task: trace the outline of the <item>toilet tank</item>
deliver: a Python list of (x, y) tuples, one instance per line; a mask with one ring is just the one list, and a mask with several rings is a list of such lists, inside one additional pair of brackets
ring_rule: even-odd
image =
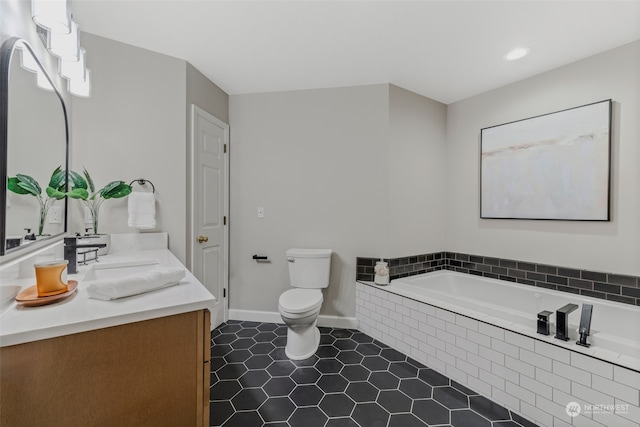
[(329, 283), (331, 255), (332, 249), (290, 249), (286, 251), (289, 269), (290, 283), (292, 287), (318, 289), (328, 287)]

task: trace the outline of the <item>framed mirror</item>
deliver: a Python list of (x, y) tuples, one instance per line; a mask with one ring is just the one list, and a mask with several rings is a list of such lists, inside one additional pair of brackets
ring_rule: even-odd
[[(48, 198), (46, 190), (53, 172), (59, 167), (66, 172), (68, 168), (69, 140), (67, 110), (62, 96), (32, 48), (25, 40), (18, 38), (9, 38), (0, 47), (0, 171), (3, 181), (0, 191), (0, 256), (12, 252), (27, 248), (34, 243), (65, 234), (67, 226), (67, 198), (48, 201), (50, 206), (45, 220), (41, 222), (41, 202), (35, 194), (19, 194), (8, 189), (9, 179), (19, 174), (31, 177), (40, 185), (42, 201), (46, 202)], [(66, 174), (62, 186), (67, 182)]]

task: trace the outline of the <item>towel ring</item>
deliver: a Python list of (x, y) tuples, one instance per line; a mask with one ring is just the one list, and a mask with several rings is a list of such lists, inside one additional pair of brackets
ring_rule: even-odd
[(138, 185), (143, 186), (147, 184), (147, 183), (151, 185), (152, 189), (152, 192), (155, 193), (155, 188), (154, 184), (151, 181), (141, 178), (137, 179), (135, 179), (131, 181), (129, 185), (132, 185), (135, 181)]

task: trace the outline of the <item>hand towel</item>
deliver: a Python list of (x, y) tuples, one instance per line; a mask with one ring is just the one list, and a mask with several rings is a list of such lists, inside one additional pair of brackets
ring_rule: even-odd
[(88, 294), (92, 298), (103, 300), (112, 300), (129, 296), (136, 295), (175, 285), (179, 283), (185, 276), (185, 271), (181, 268), (170, 268), (166, 267), (118, 278), (89, 281), (84, 284)]
[(128, 197), (128, 215), (129, 213), (128, 223), (129, 227), (141, 229), (146, 229), (155, 228), (156, 224), (155, 194), (147, 192), (131, 192)]

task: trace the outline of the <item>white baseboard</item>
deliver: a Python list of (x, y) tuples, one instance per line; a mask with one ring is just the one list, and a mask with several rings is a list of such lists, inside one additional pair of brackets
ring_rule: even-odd
[[(229, 320), (251, 321), (275, 323), (283, 323), (280, 314), (276, 312), (259, 311), (249, 310), (229, 309)], [(318, 319), (318, 326), (336, 328), (357, 329), (359, 324), (358, 320), (354, 317), (346, 317), (334, 316), (320, 315)]]

